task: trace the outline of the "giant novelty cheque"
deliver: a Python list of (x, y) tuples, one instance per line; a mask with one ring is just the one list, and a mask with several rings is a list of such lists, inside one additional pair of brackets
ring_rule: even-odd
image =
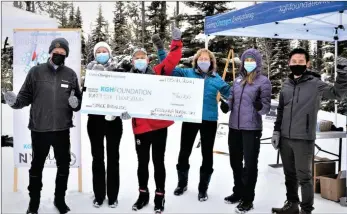
[(114, 72), (87, 70), (85, 80), (85, 91), (83, 96), (81, 113), (118, 116), (124, 112), (128, 112), (132, 117), (139, 118), (144, 118), (168, 120), (175, 120), (199, 123), (202, 121), (202, 111), (203, 101), (204, 81), (200, 79), (166, 76), (133, 74), (135, 73)]

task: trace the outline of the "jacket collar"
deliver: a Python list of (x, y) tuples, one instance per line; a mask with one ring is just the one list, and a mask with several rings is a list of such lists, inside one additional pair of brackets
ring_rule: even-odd
[(60, 66), (59, 65), (57, 69), (54, 68), (53, 64), (50, 59), (52, 58), (48, 58), (47, 63), (46, 63), (49, 69), (53, 71), (57, 71), (61, 70), (64, 66), (64, 64)]
[(195, 71), (194, 69), (195, 73), (199, 74), (201, 76), (208, 75), (206, 76), (212, 77), (216, 77), (216, 72), (214, 71), (210, 71), (206, 73), (203, 72), (199, 69), (195, 69)]
[(155, 74), (154, 70), (149, 66), (148, 66), (145, 72), (139, 71), (139, 70), (134, 68), (133, 66), (130, 71), (132, 73), (150, 74)]
[(292, 72), (289, 76), (288, 75), (290, 81), (295, 84), (295, 83), (297, 84), (308, 81), (308, 80), (312, 80), (314, 78), (319, 78), (320, 80), (321, 76), (321, 75), (317, 73), (313, 72), (309, 70), (305, 71), (301, 77), (297, 79), (294, 79), (294, 76)]

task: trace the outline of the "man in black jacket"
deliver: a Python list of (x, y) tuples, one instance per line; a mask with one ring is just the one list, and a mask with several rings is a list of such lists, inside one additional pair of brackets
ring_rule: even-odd
[(65, 202), (65, 193), (67, 189), (68, 180), (71, 157), (70, 150), (70, 130), (73, 126), (72, 118), (73, 116), (73, 111), (79, 111), (81, 107), (81, 101), (82, 97), (76, 73), (71, 69), (64, 65), (65, 58), (69, 56), (69, 44), (67, 40), (63, 38), (58, 38), (53, 40), (49, 48), (50, 57), (47, 62), (31, 68), (22, 87), (17, 96), (12, 92), (6, 92), (4, 96), (6, 103), (14, 109), (19, 109), (31, 105), (30, 112), (29, 126), (28, 127), (31, 131), (33, 157), (29, 174), (29, 185), (28, 187), (30, 199), (29, 206), (27, 213), (37, 213), (40, 202), (40, 194), (42, 187), (42, 173), (47, 155), (49, 154), (50, 146), (53, 146), (57, 169), (55, 195), (54, 204), (60, 213), (67, 213), (70, 209)]
[(283, 208), (272, 208), (272, 213), (289, 214), (299, 213), (298, 183), (301, 185), (302, 202), (300, 204), (302, 214), (311, 213), (313, 209), (314, 197), (312, 178), (312, 163), (314, 155), (314, 148), (316, 136), (316, 130), (317, 116), (320, 106), (321, 98), (342, 100), (347, 94), (347, 59), (342, 58), (338, 58), (337, 72), (338, 74), (334, 86), (328, 84), (322, 81), (313, 73), (307, 70), (307, 65), (309, 62), (309, 54), (304, 49), (294, 49), (290, 54), (289, 67), (292, 72), (283, 84), (280, 94), (279, 105), (277, 111), (277, 117), (275, 124), (272, 142), (275, 149), (279, 148), (283, 164), (287, 194), (287, 200)]

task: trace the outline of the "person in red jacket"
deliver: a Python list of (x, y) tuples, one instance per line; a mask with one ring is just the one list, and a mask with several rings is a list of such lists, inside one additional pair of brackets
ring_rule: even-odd
[[(164, 210), (165, 196), (165, 184), (166, 174), (164, 160), (167, 136), (167, 128), (173, 124), (173, 121), (133, 118), (132, 121), (133, 131), (135, 135), (136, 150), (138, 158), (138, 167), (139, 197), (133, 206), (133, 210), (136, 211), (141, 209), (148, 204), (149, 200), (148, 181), (149, 177), (148, 166), (150, 158), (150, 148), (152, 145), (152, 159), (154, 166), (154, 175), (156, 186), (155, 196), (154, 200), (155, 208), (154, 206), (155, 213), (160, 213)], [(159, 64), (151, 68), (148, 64), (149, 60), (145, 49), (136, 49), (133, 54), (132, 68), (130, 72), (139, 74), (158, 75), (165, 75), (170, 76), (182, 57), (182, 50), (181, 31), (177, 28), (172, 29), (172, 39), (170, 51), (165, 59)], [(159, 36), (154, 34), (153, 38)], [(130, 115), (126, 113), (129, 119)]]

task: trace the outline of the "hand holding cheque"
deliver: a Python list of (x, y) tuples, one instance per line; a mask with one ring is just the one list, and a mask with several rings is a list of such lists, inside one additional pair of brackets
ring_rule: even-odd
[(119, 116), (123, 117), (125, 112), (128, 113), (127, 118), (133, 117), (138, 118), (144, 118), (168, 120), (176, 120), (190, 122), (201, 122), (202, 118), (203, 95), (204, 81), (199, 79), (153, 75), (140, 75), (132, 73), (98, 71), (87, 70), (85, 82), (86, 91), (84, 93), (82, 104), (82, 113)]

